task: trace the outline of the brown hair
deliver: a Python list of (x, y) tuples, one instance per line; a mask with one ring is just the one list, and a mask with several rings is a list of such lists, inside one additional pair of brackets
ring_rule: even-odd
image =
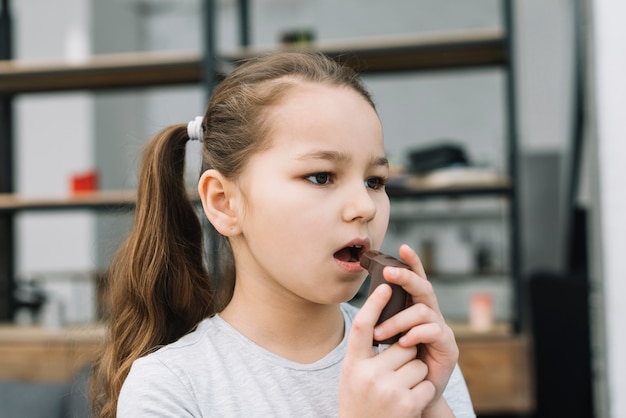
[[(111, 263), (108, 282), (110, 305), (109, 334), (104, 348), (94, 367), (92, 379), (92, 393), (94, 412), (101, 417), (114, 417), (120, 390), (134, 360), (166, 344), (173, 342), (193, 329), (199, 321), (220, 311), (230, 300), (234, 284), (234, 266), (232, 252), (226, 239), (220, 235), (211, 245), (223, 253), (216, 257), (217, 250), (205, 257), (203, 246), (203, 232), (198, 215), (188, 198), (184, 183), (184, 160), (187, 137), (186, 125), (175, 125), (162, 130), (147, 144), (139, 171), (137, 204), (133, 229)], [(374, 107), (370, 96), (355, 72), (318, 53), (284, 52), (252, 59), (239, 66), (218, 85), (210, 101), (202, 123), (204, 132), (203, 169), (214, 168), (226, 177), (235, 180), (241, 174), (250, 156), (267, 146), (268, 124), (264, 114), (268, 106), (276, 103), (294, 86), (304, 81), (349, 87), (360, 93)], [(211, 275), (207, 270), (204, 258), (211, 267)], [(215, 272), (220, 275), (218, 283), (213, 276)]]

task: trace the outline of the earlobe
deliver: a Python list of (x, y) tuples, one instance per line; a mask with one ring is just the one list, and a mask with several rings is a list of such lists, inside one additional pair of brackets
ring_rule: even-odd
[(203, 207), (204, 212), (207, 218), (219, 233), (225, 236), (230, 236), (237, 235), (240, 231), (237, 215), (237, 211), (234, 205), (233, 195), (236, 189), (233, 183), (221, 175), (217, 170), (209, 169), (204, 172), (201, 177), (198, 184), (198, 191)]

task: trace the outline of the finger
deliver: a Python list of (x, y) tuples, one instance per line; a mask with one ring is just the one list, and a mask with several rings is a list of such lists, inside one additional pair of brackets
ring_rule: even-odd
[[(436, 323), (444, 321), (441, 315), (424, 303), (417, 303), (407, 308), (375, 327), (375, 335), (377, 340), (384, 340), (398, 334), (407, 332), (418, 326), (428, 323)], [(402, 344), (404, 347), (408, 344)]]
[(423, 276), (419, 276), (419, 271), (424, 271), (419, 258), (407, 245), (403, 245), (404, 250), (400, 253), (408, 252), (412, 253), (415, 258), (413, 261), (410, 256), (403, 260), (409, 264), (412, 270), (394, 267), (386, 267), (383, 271), (384, 278), (390, 282), (402, 286), (409, 294), (413, 303), (424, 303), (439, 312), (439, 306), (432, 284)]
[(367, 299), (353, 319), (351, 331), (348, 340), (346, 350), (346, 357), (363, 358), (368, 358), (373, 356), (372, 345), (373, 342), (374, 328), (381, 314), (384, 307), (391, 297), (391, 287), (387, 285), (382, 285), (377, 287)]
[(394, 381), (398, 383), (401, 387), (414, 388), (425, 379), (428, 373), (428, 367), (424, 362), (418, 359), (414, 359), (409, 362), (405, 363), (402, 367), (398, 369), (394, 375)]
[(377, 356), (386, 363), (391, 370), (398, 370), (408, 363), (416, 359), (417, 357), (417, 346), (415, 345), (406, 347), (402, 347), (397, 344), (393, 344)]
[(458, 350), (455, 337), (453, 332), (447, 325), (439, 323), (427, 323), (413, 328), (404, 335), (403, 335), (399, 341), (399, 345), (404, 346), (412, 346), (418, 344), (428, 344), (431, 349), (445, 353), (449, 355)]
[(424, 410), (434, 399), (436, 393), (435, 386), (428, 380), (423, 380), (403, 394), (405, 395), (400, 397), (396, 400), (395, 409), (397, 411), (402, 411), (397, 415), (408, 416), (421, 416)]
[(434, 384), (428, 380), (423, 380), (410, 390), (410, 396), (407, 397), (410, 402), (413, 402), (417, 411), (423, 411), (433, 400), (436, 394), (436, 388)]
[(389, 267), (385, 269), (384, 274), (389, 274), (387, 280), (391, 282), (402, 286), (409, 294), (413, 304), (380, 324), (375, 329), (376, 340), (382, 341), (393, 336), (406, 331), (417, 325), (427, 322), (443, 322), (444, 320), (439, 308), (436, 296), (430, 282), (416, 278), (413, 272), (403, 269), (398, 269), (388, 272), (387, 269), (392, 270), (394, 269)]
[(424, 279), (427, 279), (427, 276), (421, 260), (415, 251), (407, 244), (400, 245), (399, 254), (403, 261), (411, 267), (411, 269)]

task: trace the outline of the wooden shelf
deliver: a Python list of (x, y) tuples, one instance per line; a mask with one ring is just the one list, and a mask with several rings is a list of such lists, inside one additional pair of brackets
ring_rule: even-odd
[(431, 171), (423, 175), (409, 174), (392, 176), (387, 183), (386, 190), (390, 197), (399, 198), (411, 198), (439, 196), (486, 195), (509, 195), (512, 191), (512, 186), (509, 177), (498, 174), (493, 170), (476, 167), (451, 167)]
[[(43, 196), (32, 197), (13, 194), (0, 194), (0, 212), (32, 211), (71, 210), (89, 209), (98, 210), (109, 210), (113, 209), (126, 210), (133, 210), (136, 202), (136, 191), (132, 190), (120, 190), (116, 191), (104, 191), (84, 192), (73, 195)], [(189, 191), (189, 198), (195, 202), (200, 200), (196, 191)]]
[[(43, 196), (26, 196), (15, 194), (0, 194), (0, 213), (23, 211), (54, 210), (99, 209), (103, 210), (112, 209), (133, 209), (135, 204), (136, 192), (131, 190), (123, 191), (108, 191), (86, 192), (73, 195)], [(396, 199), (438, 196), (483, 195), (500, 195), (510, 193), (510, 187), (503, 185), (476, 186), (470, 185), (465, 186), (433, 188), (409, 189), (392, 187), (388, 188), (389, 197)], [(190, 193), (191, 199), (197, 199), (196, 194)]]
[(0, 94), (82, 90), (93, 90), (144, 87), (158, 85), (168, 85), (198, 83), (202, 80), (202, 65), (199, 53), (151, 53), (116, 54), (95, 56), (79, 63), (72, 63), (60, 61), (0, 61)]
[[(477, 333), (470, 330), (463, 324), (452, 325), (455, 332), (460, 352), (459, 363), (465, 376), (475, 409), (479, 414), (508, 413), (527, 413), (532, 411), (534, 407), (532, 364), (530, 353), (531, 348), (529, 338), (523, 335), (511, 335), (510, 328), (505, 325), (499, 325), (487, 333)], [(21, 328), (10, 326), (0, 326), (0, 379), (36, 382), (49, 381), (66, 381), (72, 378), (79, 369), (94, 359), (100, 349), (106, 334), (106, 329), (101, 323), (93, 326), (52, 330), (36, 327)]]
[[(0, 94), (11, 94), (62, 91), (116, 89), (201, 83), (203, 75), (203, 63), (199, 52), (144, 52), (122, 54), (98, 55), (77, 63), (60, 61), (0, 61)], [(316, 42), (304, 47), (278, 47), (284, 49), (299, 49), (320, 51), (363, 72), (370, 73), (400, 71), (431, 70), (435, 69), (503, 65), (507, 59), (504, 39), (500, 30), (475, 30), (469, 31), (378, 37), (369, 39), (351, 40), (332, 42)], [(239, 60), (263, 54), (277, 49), (277, 47), (243, 49), (220, 55), (220, 60), (225, 66)]]
[[(281, 46), (285, 50), (318, 50), (364, 73), (371, 73), (444, 69), (504, 65), (507, 60), (505, 40), (501, 30), (476, 30), (403, 35), (379, 36), (375, 38), (361, 38), (354, 40), (314, 42), (304, 46)], [(276, 48), (251, 48), (224, 55), (228, 60), (235, 61), (267, 53)]]
[(102, 324), (70, 327), (58, 329), (47, 329), (37, 326), (26, 326), (22, 327), (18, 326), (4, 324), (0, 324), (0, 344), (15, 343), (42, 343), (44, 344), (52, 342), (95, 343), (101, 345), (106, 333), (106, 328)]
[(447, 321), (449, 326), (453, 331), (457, 340), (467, 341), (472, 340), (485, 340), (505, 338), (509, 338), (514, 336), (511, 324), (507, 322), (500, 322), (494, 323), (492, 327), (488, 330), (482, 331), (477, 331), (471, 328), (470, 323), (455, 322)]
[(438, 187), (406, 187), (389, 185), (386, 187), (389, 197), (395, 199), (411, 199), (431, 197), (485, 196), (509, 196), (512, 192), (512, 188), (508, 182), (499, 182), (490, 184), (467, 184), (453, 185)]
[(83, 367), (92, 361), (101, 349), (106, 330), (101, 326), (92, 326), (58, 329), (46, 329), (38, 327), (19, 327), (3, 325), (0, 328), (0, 380), (31, 382), (50, 382), (69, 381)]
[(22, 196), (14, 194), (0, 194), (0, 213), (5, 212), (47, 210), (90, 209), (133, 209), (135, 204), (136, 192), (131, 190), (126, 191), (114, 191), (84, 192), (76, 195), (54, 196), (45, 197), (41, 196), (35, 197)]
[(459, 364), (463, 372), (475, 410), (479, 414), (528, 414), (535, 410), (533, 361), (532, 356), (532, 343), (527, 335), (519, 334), (510, 336), (456, 337), (460, 353), (459, 358)]

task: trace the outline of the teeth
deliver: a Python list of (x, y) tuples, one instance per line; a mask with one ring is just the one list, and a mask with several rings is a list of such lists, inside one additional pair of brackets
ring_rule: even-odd
[(351, 250), (351, 257), (350, 261), (354, 262), (358, 261), (359, 251), (362, 247), (363, 246), (355, 245), (350, 248)]

